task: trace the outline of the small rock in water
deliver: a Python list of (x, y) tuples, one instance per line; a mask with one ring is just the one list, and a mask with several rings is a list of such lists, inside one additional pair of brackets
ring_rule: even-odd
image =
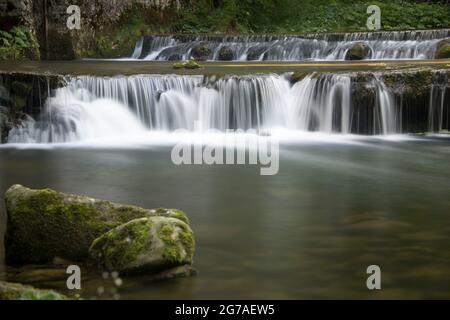
[[(108, 270), (114, 270), (121, 273), (156, 273), (177, 266), (188, 264), (192, 264), (195, 244), (192, 231), (188, 225), (180, 220), (174, 218), (156, 217), (143, 218), (136, 219), (113, 229), (94, 240), (92, 245), (89, 251), (91, 259), (101, 268)], [(98, 259), (98, 252), (104, 252), (102, 257)], [(130, 242), (124, 241), (128, 236), (131, 240)]]
[(345, 60), (359, 60), (368, 59), (370, 58), (372, 54), (372, 50), (366, 43), (362, 42), (357, 42), (351, 47), (347, 51), (345, 56)]

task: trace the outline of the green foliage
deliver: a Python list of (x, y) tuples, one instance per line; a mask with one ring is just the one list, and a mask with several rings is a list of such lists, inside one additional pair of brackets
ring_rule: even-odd
[(22, 26), (14, 26), (9, 32), (0, 30), (0, 60), (14, 60), (35, 59), (39, 59), (39, 46), (36, 39), (34, 35), (28, 27)]
[(366, 22), (369, 15), (366, 12), (368, 6), (375, 4), (381, 8), (383, 30), (445, 28), (450, 26), (450, 6), (440, 3), (423, 2), (399, 0), (385, 1), (375, 1), (357, 0), (353, 1), (337, 0), (229, 0), (218, 1), (219, 7), (210, 6), (211, 1), (200, 0), (189, 10), (182, 12), (178, 18), (171, 26), (172, 32), (187, 32), (191, 33), (214, 32), (278, 33), (367, 31)]
[(63, 300), (64, 298), (63, 296), (58, 293), (54, 291), (48, 290), (38, 290), (32, 288), (25, 290), (21, 295), (20, 300)]

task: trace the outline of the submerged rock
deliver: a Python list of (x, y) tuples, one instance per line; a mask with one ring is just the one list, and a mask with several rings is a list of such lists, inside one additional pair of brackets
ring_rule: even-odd
[(435, 54), (435, 59), (446, 59), (450, 58), (450, 39), (446, 39), (441, 41), (440, 41), (437, 46), (437, 48)]
[(201, 43), (196, 45), (192, 48), (191, 52), (191, 56), (195, 59), (199, 61), (204, 61), (210, 59), (211, 55), (212, 55), (212, 51), (209, 47), (207, 43), (203, 42)]
[(0, 300), (66, 300), (67, 297), (52, 290), (37, 289), (33, 287), (24, 285), (18, 283), (14, 283), (2, 281), (0, 281)]
[(233, 60), (234, 55), (233, 51), (230, 47), (226, 46), (222, 47), (221, 47), (218, 53), (218, 60), (226, 61), (230, 61)]
[(157, 216), (176, 219), (188, 225), (188, 220), (184, 212), (174, 209), (155, 209), (151, 210), (129, 205), (124, 205), (77, 195), (66, 194), (49, 189), (34, 190), (18, 185), (14, 185), (6, 193), (5, 197), (7, 216), (7, 228), (5, 238), (5, 256), (7, 264), (16, 265), (31, 263), (50, 263), (56, 256), (72, 261), (85, 261), (88, 257), (88, 252), (93, 240), (109, 230), (134, 219), (145, 217), (153, 217)]
[(149, 217), (134, 220), (119, 226), (109, 231), (93, 241), (91, 248), (89, 250), (90, 258), (101, 268), (110, 271), (117, 271), (121, 273), (154, 273), (177, 266), (188, 265), (192, 265), (195, 244), (192, 230), (188, 225), (180, 220), (174, 218), (158, 217)]
[(370, 58), (372, 53), (372, 49), (366, 44), (363, 42), (357, 42), (346, 52), (345, 56), (345, 60), (361, 60)]

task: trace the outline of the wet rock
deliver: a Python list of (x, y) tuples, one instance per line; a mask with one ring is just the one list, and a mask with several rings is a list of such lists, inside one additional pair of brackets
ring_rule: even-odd
[(176, 69), (198, 69), (202, 67), (199, 63), (194, 60), (190, 59), (192, 60), (176, 62), (173, 64), (173, 68)]
[(2, 281), (0, 281), (0, 300), (66, 300), (67, 297), (52, 290), (37, 289), (33, 287), (24, 285), (18, 283), (14, 283)]
[(174, 209), (155, 209), (151, 210), (129, 205), (116, 204), (108, 201), (95, 199), (83, 196), (66, 194), (49, 189), (34, 190), (18, 185), (14, 185), (6, 193), (5, 197), (7, 216), (7, 228), (5, 238), (5, 257), (7, 264), (16, 265), (31, 263), (47, 263), (58, 257), (72, 261), (87, 261), (89, 248), (95, 238), (122, 224), (137, 218), (158, 216), (176, 219), (188, 224), (187, 216), (181, 211)]
[(446, 39), (441, 41), (440, 41), (437, 46), (437, 48), (435, 54), (435, 59), (446, 59), (450, 58), (450, 39)]
[(234, 55), (233, 51), (230, 47), (226, 46), (225, 46), (221, 48), (218, 53), (218, 60), (226, 61), (230, 61), (233, 60)]
[(289, 78), (290, 82), (293, 84), (302, 80), (311, 72), (308, 71), (299, 71), (292, 73), (292, 74)]
[(351, 132), (358, 134), (374, 134), (381, 133), (379, 127), (375, 125), (377, 98), (377, 90), (375, 84), (375, 76), (371, 73), (358, 73), (352, 78), (351, 87), (351, 104), (355, 106), (351, 121), (352, 125)]
[(255, 60), (259, 60), (260, 58), (264, 53), (267, 49), (267, 46), (262, 45), (258, 45), (250, 48), (247, 51), (247, 60), (250, 61)]
[(178, 61), (182, 59), (182, 55), (180, 54), (173, 54), (168, 57), (168, 61)]
[(186, 264), (186, 265), (179, 266), (164, 270), (151, 276), (150, 280), (155, 281), (165, 280), (177, 278), (194, 276), (198, 273), (197, 272), (190, 264)]
[(174, 218), (160, 217), (149, 217), (147, 218), (136, 219), (115, 228), (95, 239), (89, 251), (90, 257), (100, 268), (110, 271), (116, 271), (123, 274), (138, 273), (148, 273), (152, 274), (158, 272), (178, 266), (188, 265), (192, 265), (195, 244), (192, 230), (188, 225), (180, 220)]
[(345, 56), (345, 60), (361, 60), (370, 58), (372, 53), (372, 49), (366, 44), (363, 42), (356, 42), (352, 47), (348, 49)]
[(200, 61), (204, 61), (210, 59), (211, 55), (212, 55), (212, 51), (209, 47), (207, 43), (203, 42), (202, 43), (195, 45), (192, 49), (190, 55), (196, 60)]
[(8, 109), (5, 107), (0, 106), (0, 143), (5, 143), (7, 142), (8, 134), (12, 127), (12, 124), (10, 120), (10, 115)]

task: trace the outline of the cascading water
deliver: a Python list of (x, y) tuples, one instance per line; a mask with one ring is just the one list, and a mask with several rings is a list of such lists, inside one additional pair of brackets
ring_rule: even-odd
[(448, 101), (450, 93), (450, 89), (448, 85), (448, 73), (440, 71), (442, 72), (437, 72), (435, 76), (436, 78), (431, 89), (429, 107), (429, 119), (428, 128), (430, 132), (438, 132), (442, 131), (446, 128), (449, 128), (449, 117), (450, 109), (446, 106), (445, 102)]
[(442, 30), (388, 32), (360, 33), (334, 34), (317, 34), (274, 36), (199, 36), (144, 36), (137, 42), (132, 58), (150, 60), (181, 60), (190, 58), (192, 49), (199, 44), (206, 44), (211, 50), (210, 60), (221, 60), (220, 53), (223, 48), (230, 49), (233, 55), (232, 60), (272, 60), (285, 61), (314, 59), (315, 60), (343, 60), (348, 49), (357, 42), (364, 42), (373, 50), (370, 59), (433, 59), (438, 42), (450, 36), (450, 29)]
[(71, 87), (57, 89), (55, 97), (49, 98), (38, 122), (30, 117), (19, 126), (14, 128), (10, 132), (8, 141), (11, 143), (18, 143), (22, 142), (33, 143), (57, 143), (73, 141), (94, 139), (104, 137), (118, 137), (122, 134), (138, 134), (144, 132), (144, 127), (127, 107), (114, 100), (95, 97), (85, 89), (78, 89)]
[[(366, 86), (374, 88), (374, 105), (361, 104), (353, 95), (353, 83), (355, 74), (335, 73), (313, 73), (293, 84), (291, 74), (280, 75), (270, 74), (231, 76), (220, 78), (204, 76), (148, 75), (121, 76), (109, 78), (89, 76), (70, 77), (67, 87), (57, 89), (54, 97), (48, 100), (44, 109), (37, 121), (30, 118), (10, 132), (9, 142), (65, 142), (126, 135), (140, 135), (148, 131), (162, 131), (169, 132), (179, 129), (203, 131), (211, 129), (255, 129), (264, 132), (275, 128), (332, 133), (392, 134), (402, 132), (402, 111), (390, 89), (384, 82), (380, 74), (375, 74)], [(447, 72), (435, 74), (438, 81), (431, 88), (428, 120), (431, 131), (446, 129), (449, 99), (444, 95), (448, 90)]]

